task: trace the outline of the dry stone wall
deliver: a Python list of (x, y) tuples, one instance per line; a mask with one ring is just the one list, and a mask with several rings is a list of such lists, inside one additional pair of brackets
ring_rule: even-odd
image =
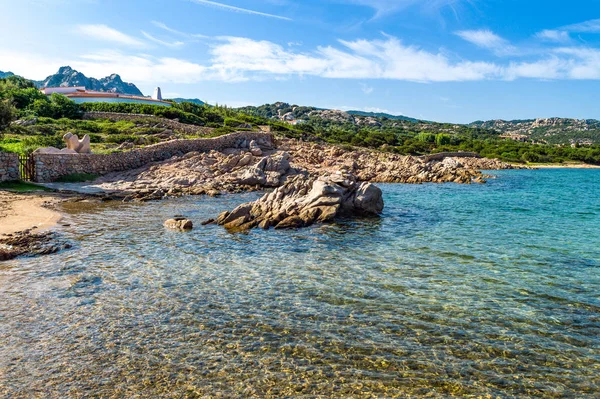
[(18, 154), (0, 152), (0, 182), (6, 181), (19, 180), (19, 159)]
[(262, 148), (273, 147), (273, 135), (265, 133), (241, 132), (208, 139), (174, 140), (127, 152), (107, 154), (32, 154), (35, 164), (36, 175), (36, 182), (51, 182), (63, 176), (82, 173), (102, 175), (107, 173), (135, 169), (150, 163), (169, 159), (174, 156), (196, 151), (205, 152), (212, 150), (222, 151), (227, 148), (248, 148), (250, 141), (255, 140)]

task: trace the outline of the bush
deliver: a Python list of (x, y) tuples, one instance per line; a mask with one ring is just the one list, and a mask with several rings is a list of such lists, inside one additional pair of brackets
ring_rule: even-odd
[(2, 131), (9, 127), (15, 116), (15, 108), (6, 100), (0, 102), (0, 139), (2, 136)]

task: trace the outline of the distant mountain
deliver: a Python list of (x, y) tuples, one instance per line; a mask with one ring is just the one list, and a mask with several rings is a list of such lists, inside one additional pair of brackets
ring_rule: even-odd
[(393, 115), (385, 113), (377, 112), (368, 112), (355, 110), (346, 111), (348, 114), (366, 117), (385, 118), (393, 120), (400, 120), (414, 122), (419, 122), (420, 120), (413, 118), (400, 115)]
[(193, 103), (198, 105), (202, 105), (206, 104), (202, 101), (198, 99), (189, 99), (179, 98), (170, 99), (177, 103), (188, 102)]
[(118, 93), (132, 95), (143, 96), (143, 93), (132, 83), (124, 82), (118, 74), (113, 74), (107, 77), (101, 79), (89, 78), (68, 66), (60, 67), (56, 74), (48, 76), (45, 80), (35, 83), (39, 88), (50, 87), (73, 86), (83, 86), (89, 90)]
[(10, 72), (6, 72), (0, 71), (0, 78), (5, 78), (7, 77), (14, 76), (14, 73)]

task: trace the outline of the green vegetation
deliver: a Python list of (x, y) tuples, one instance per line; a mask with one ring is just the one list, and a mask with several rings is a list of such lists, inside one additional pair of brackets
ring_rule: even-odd
[(22, 193), (24, 192), (43, 191), (53, 191), (53, 190), (42, 186), (26, 182), (20, 181), (11, 181), (7, 182), (0, 182), (0, 190), (5, 190)]
[[(420, 155), (444, 151), (475, 151), (486, 157), (495, 158), (510, 162), (535, 163), (582, 162), (600, 164), (600, 145), (550, 145), (571, 136), (580, 138), (586, 135), (600, 140), (600, 121), (576, 121), (577, 124), (584, 124), (592, 130), (580, 132), (577, 126), (565, 131), (540, 127), (533, 130), (532, 137), (543, 135), (549, 144), (534, 144), (501, 139), (495, 122), (476, 122), (470, 125), (459, 125), (418, 121), (410, 118), (355, 112), (353, 117), (340, 113), (336, 116), (323, 116), (320, 109), (280, 103), (236, 109), (189, 102), (173, 103), (171, 107), (126, 103), (87, 103), (78, 105), (58, 93), (48, 97), (35, 89), (32, 82), (16, 76), (0, 79), (0, 151), (28, 153), (40, 147), (63, 147), (62, 135), (70, 131), (81, 137), (86, 134), (90, 136), (94, 153), (107, 153), (118, 151), (121, 143), (129, 142), (138, 145), (150, 145), (166, 139), (199, 137), (184, 131), (173, 131), (162, 124), (163, 118), (174, 120), (187, 124), (214, 128), (211, 137), (242, 130), (255, 130), (260, 125), (269, 126), (272, 132), (282, 136), (310, 141), (322, 141), (344, 145), (365, 147), (402, 154)], [(130, 121), (82, 120), (81, 114), (92, 111), (152, 115)], [(294, 126), (278, 119), (287, 113), (300, 122)], [(508, 124), (509, 128), (533, 121), (513, 121)], [(19, 125), (9, 123), (20, 118)]]

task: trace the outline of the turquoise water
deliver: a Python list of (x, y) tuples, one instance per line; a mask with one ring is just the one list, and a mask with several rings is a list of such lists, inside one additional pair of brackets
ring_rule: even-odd
[(199, 227), (187, 234), (163, 230), (162, 221), (180, 212), (198, 222), (260, 195), (256, 193), (216, 198), (189, 198), (149, 204), (71, 204), (66, 208), (77, 222), (64, 231), (76, 248), (55, 255), (0, 264), (0, 397), (135, 397), (341, 397), (599, 397), (600, 388), (600, 170), (492, 171), (498, 177), (483, 185), (382, 185), (387, 206), (383, 218), (353, 220), (295, 231), (253, 231), (246, 235), (230, 235), (218, 226)]

